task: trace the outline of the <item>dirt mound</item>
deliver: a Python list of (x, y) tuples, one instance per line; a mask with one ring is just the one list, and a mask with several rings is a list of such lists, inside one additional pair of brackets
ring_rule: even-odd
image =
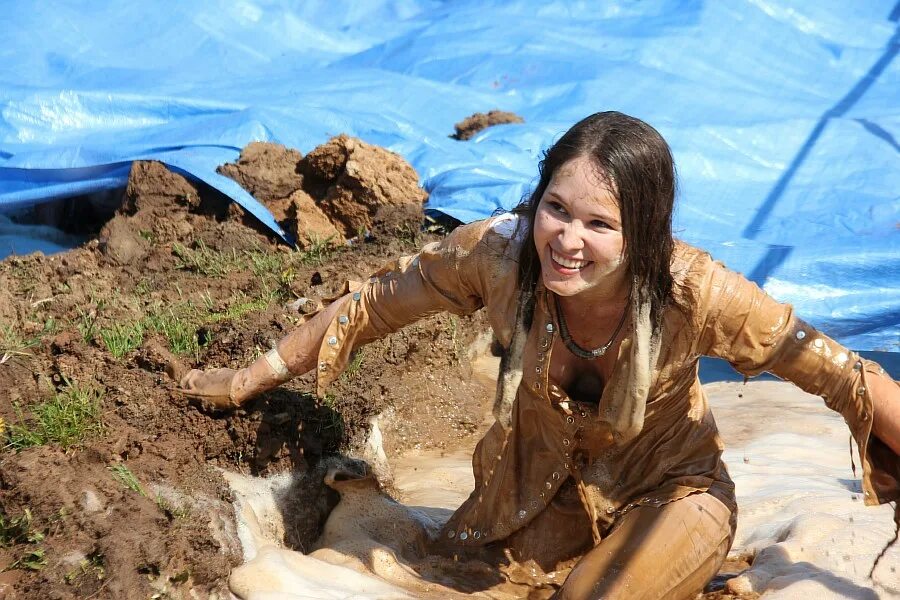
[(459, 140), (468, 140), (480, 131), (489, 127), (496, 125), (516, 123), (524, 123), (523, 119), (515, 113), (497, 110), (492, 110), (487, 113), (475, 113), (459, 122), (454, 127), (456, 132), (449, 137)]
[[(166, 353), (175, 354), (188, 366), (239, 368), (260, 355), (297, 323), (298, 315), (283, 307), (300, 297), (317, 299), (334, 294), (347, 279), (363, 279), (400, 253), (410, 253), (426, 241), (418, 228), (401, 237), (382, 236), (350, 246), (293, 251), (254, 227), (220, 194), (152, 162), (135, 162), (119, 211), (95, 240), (61, 255), (9, 257), (0, 266), (0, 532), (0, 598), (223, 598), (228, 571), (241, 561), (229, 493), (217, 468), (261, 475), (289, 471), (309, 474), (284, 504), (294, 508), (288, 543), (302, 547), (311, 545), (334, 501), (321, 483), (321, 458), (363, 444), (372, 417), (384, 411), (422, 416), (389, 444), (389, 450), (446, 445), (479, 418), (481, 401), (467, 383), (470, 371), (463, 347), (484, 325), (482, 321), (439, 315), (366, 347), (324, 398), (316, 398), (311, 375), (266, 394), (230, 416), (204, 412), (178, 396), (164, 370)], [(286, 195), (297, 204), (326, 205), (326, 196), (364, 203), (354, 212), (377, 224), (378, 206), (415, 205), (421, 218), (422, 193), (413, 172), (398, 165), (398, 156), (340, 137), (304, 163), (315, 176), (297, 171), (297, 152), (265, 145), (248, 148), (233, 175), (264, 197)], [(330, 178), (316, 167), (338, 147), (347, 155), (335, 162)], [(321, 196), (317, 201), (298, 180)]]
[(280, 225), (293, 236), (301, 247), (311, 247), (329, 239), (335, 244), (344, 239), (372, 232), (378, 235), (406, 234), (419, 230), (424, 216), (422, 206), (428, 195), (419, 187), (417, 173), (402, 157), (384, 149), (341, 134), (315, 149), (305, 157), (298, 152), (276, 144), (255, 142), (248, 145), (242, 152), (238, 161), (221, 166), (219, 172), (233, 179), (269, 208)]

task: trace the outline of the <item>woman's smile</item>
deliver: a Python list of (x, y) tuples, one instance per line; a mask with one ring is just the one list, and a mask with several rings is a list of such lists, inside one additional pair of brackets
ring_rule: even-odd
[(574, 274), (590, 266), (593, 262), (568, 257), (556, 251), (552, 248), (548, 246), (548, 250), (550, 253), (551, 263), (557, 271), (563, 274)]

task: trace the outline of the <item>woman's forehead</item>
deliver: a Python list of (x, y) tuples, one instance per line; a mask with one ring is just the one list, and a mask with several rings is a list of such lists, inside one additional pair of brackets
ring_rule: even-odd
[(610, 210), (619, 211), (618, 200), (614, 192), (612, 183), (602, 170), (591, 160), (586, 157), (579, 157), (560, 166), (553, 175), (547, 191), (567, 202), (587, 205), (585, 207), (595, 208), (600, 207)]

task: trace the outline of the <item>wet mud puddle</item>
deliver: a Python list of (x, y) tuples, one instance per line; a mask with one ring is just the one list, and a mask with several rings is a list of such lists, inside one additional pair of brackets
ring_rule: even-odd
[[(483, 421), (475, 433), (460, 440), (457, 447), (438, 450), (414, 450), (390, 461), (393, 493), (401, 502), (396, 502), (383, 493), (373, 477), (353, 477), (336, 462), (327, 475), (326, 482), (341, 493), (342, 500), (330, 515), (322, 536), (307, 554), (283, 547), (286, 523), (277, 499), (292, 486), (290, 474), (262, 479), (229, 472), (223, 474), (234, 492), (239, 536), (246, 562), (232, 572), (228, 582), (234, 596), (243, 600), (362, 598), (520, 598), (529, 595), (527, 587), (507, 583), (497, 571), (478, 561), (467, 563), (447, 557), (426, 555), (426, 538), (434, 536), (442, 524), (465, 499), (475, 485), (470, 462), (475, 445), (492, 422), (489, 406), (485, 406)], [(492, 392), (499, 360), (483, 355), (474, 361), (475, 378)]]
[[(752, 557), (752, 566), (730, 582), (727, 591), (734, 598), (804, 599), (900, 598), (900, 551), (895, 547), (885, 556), (871, 579), (867, 574), (876, 555), (893, 533), (891, 506), (864, 507), (856, 482), (849, 476), (845, 425), (840, 417), (824, 409), (819, 398), (810, 396), (783, 382), (753, 382), (748, 385), (717, 383), (704, 386), (726, 443), (725, 460), (736, 483), (741, 511), (735, 544), (730, 555)], [(332, 513), (317, 546), (305, 554), (282, 547), (285, 523), (274, 499), (291, 484), (289, 475), (263, 480), (225, 473), (237, 497), (238, 529), (246, 563), (234, 570), (228, 582), (235, 596), (244, 600), (360, 598), (547, 598), (547, 590), (503, 583), (500, 573), (483, 563), (463, 563), (431, 555), (418, 562), (407, 557), (423, 557), (424, 539), (433, 534), (472, 490), (471, 456), (475, 445), (491, 421), (487, 407), (481, 429), (452, 449), (411, 452), (391, 460), (394, 492), (402, 504), (392, 500), (378, 490), (373, 478), (334, 480), (330, 484), (342, 493), (342, 501)], [(487, 360), (478, 361), (478, 377), (492, 388), (497, 366)], [(721, 591), (704, 597), (720, 597)]]

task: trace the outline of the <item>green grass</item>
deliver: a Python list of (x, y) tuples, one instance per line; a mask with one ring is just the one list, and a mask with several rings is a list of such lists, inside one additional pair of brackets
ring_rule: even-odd
[(364, 361), (364, 352), (363, 348), (359, 348), (354, 353), (351, 361), (342, 375), (351, 378), (360, 370)]
[(65, 575), (64, 580), (70, 585), (75, 584), (86, 579), (93, 579), (102, 580), (106, 577), (105, 568), (105, 557), (99, 552), (92, 552), (79, 562), (79, 564)]
[(66, 380), (66, 386), (47, 401), (30, 407), (31, 418), (27, 420), (18, 404), (14, 405), (17, 416), (18, 423), (9, 423), (6, 432), (6, 446), (14, 450), (20, 450), (31, 447), (52, 444), (58, 445), (65, 449), (80, 445), (91, 436), (102, 434), (104, 429), (101, 419), (101, 405), (102, 393), (94, 388), (82, 387)]
[(144, 323), (146, 328), (160, 333), (166, 337), (172, 351), (176, 354), (187, 355), (195, 357), (199, 356), (200, 345), (197, 333), (198, 323), (188, 311), (182, 309), (177, 312), (171, 308), (157, 312), (152, 312), (145, 317)]
[(124, 464), (118, 464), (111, 467), (107, 467), (112, 473), (113, 478), (128, 489), (141, 495), (142, 496), (146, 497), (146, 494), (137, 478), (131, 470)]
[[(21, 516), (12, 518), (0, 512), (0, 547), (7, 548), (19, 544), (37, 544), (45, 540), (45, 535), (33, 527), (33, 516), (27, 507)], [(45, 551), (41, 548), (35, 548), (26, 551), (3, 570), (23, 569), (36, 571), (42, 569), (46, 564)]]
[(144, 325), (140, 322), (135, 323), (115, 324), (108, 328), (100, 329), (100, 336), (110, 353), (117, 358), (120, 358), (139, 347), (143, 343), (144, 331)]
[(32, 528), (33, 518), (30, 511), (27, 507), (21, 516), (12, 518), (0, 513), (0, 546), (7, 547), (21, 543), (38, 543), (44, 539), (44, 535)]
[(97, 331), (98, 323), (98, 318), (104, 307), (105, 303), (102, 300), (96, 303), (96, 308), (86, 311), (79, 307), (77, 311), (78, 316), (75, 322), (76, 327), (81, 335), (83, 340), (86, 344), (90, 344), (93, 340)]
[(318, 266), (331, 257), (336, 253), (337, 249), (334, 244), (333, 235), (326, 238), (312, 238), (309, 246), (303, 250), (300, 250), (295, 253), (295, 257), (302, 265), (309, 266)]
[(177, 259), (175, 267), (211, 277), (220, 278), (224, 277), (229, 273), (243, 267), (241, 259), (235, 251), (223, 252), (211, 249), (201, 240), (194, 244), (195, 248), (190, 248), (177, 243), (173, 244), (172, 250)]
[(5, 324), (0, 326), (0, 366), (13, 358), (32, 355), (29, 350), (40, 344), (40, 337), (25, 338), (11, 326)]

